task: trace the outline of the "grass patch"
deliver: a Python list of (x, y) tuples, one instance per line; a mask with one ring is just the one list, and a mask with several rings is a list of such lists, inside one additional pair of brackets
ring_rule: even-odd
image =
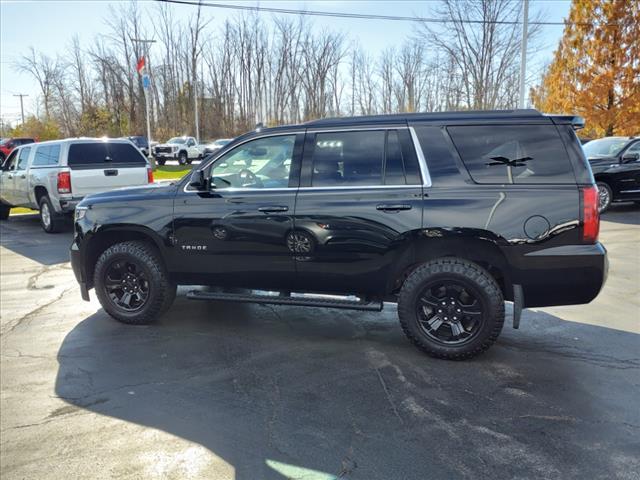
[(191, 165), (166, 165), (164, 166), (158, 166), (156, 170), (153, 172), (155, 180), (165, 180), (178, 179), (182, 177), (187, 173), (191, 171)]
[(33, 210), (28, 208), (19, 207), (15, 207), (10, 210), (10, 215), (19, 214), (32, 214), (37, 213), (37, 210)]

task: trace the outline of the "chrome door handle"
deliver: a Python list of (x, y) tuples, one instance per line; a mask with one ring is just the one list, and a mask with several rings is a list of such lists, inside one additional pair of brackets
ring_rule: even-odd
[(288, 211), (288, 206), (265, 206), (257, 208), (259, 211), (265, 213), (285, 212)]
[(405, 210), (409, 210), (413, 207), (412, 206), (407, 204), (380, 204), (376, 206), (376, 210), (392, 212)]

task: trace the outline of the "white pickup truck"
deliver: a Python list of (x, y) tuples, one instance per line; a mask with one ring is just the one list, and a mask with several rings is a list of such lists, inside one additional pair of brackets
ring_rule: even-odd
[(164, 165), (167, 160), (178, 160), (180, 165), (191, 164), (193, 160), (197, 160), (203, 158), (204, 149), (204, 145), (199, 145), (197, 141), (194, 137), (182, 136), (184, 137), (176, 137), (172, 138), (163, 144), (159, 144), (152, 148), (152, 153), (155, 160), (158, 165)]
[(3, 164), (0, 173), (0, 219), (7, 220), (11, 207), (25, 207), (39, 210), (42, 228), (49, 233), (58, 232), (63, 225), (65, 214), (73, 212), (77, 203), (87, 195), (123, 187), (144, 185), (153, 182), (153, 174), (148, 162), (137, 147), (128, 140), (118, 139), (94, 139), (76, 138), (23, 145), (12, 151)]

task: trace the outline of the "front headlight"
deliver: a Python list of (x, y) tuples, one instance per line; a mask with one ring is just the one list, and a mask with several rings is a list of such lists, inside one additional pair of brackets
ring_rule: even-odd
[(84, 218), (85, 214), (88, 209), (88, 207), (76, 207), (74, 214), (74, 221), (78, 221)]

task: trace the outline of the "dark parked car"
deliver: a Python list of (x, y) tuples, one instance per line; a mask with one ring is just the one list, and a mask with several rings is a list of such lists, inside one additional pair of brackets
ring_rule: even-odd
[(149, 144), (148, 139), (144, 136), (130, 136), (125, 138), (129, 139), (142, 153), (145, 157), (149, 157)]
[(594, 140), (583, 146), (584, 152), (591, 166), (598, 187), (600, 212), (606, 211), (613, 202), (631, 201), (640, 202), (640, 137), (608, 137)]
[(597, 189), (574, 129), (583, 123), (579, 117), (543, 115), (534, 110), (413, 114), (317, 120), (305, 124), (257, 130), (235, 139), (175, 184), (120, 190), (91, 196), (78, 205), (70, 259), (85, 301), (93, 287), (104, 309), (119, 321), (132, 324), (152, 323), (172, 305), (178, 284), (221, 288), (192, 288), (187, 298), (381, 311), (384, 302), (397, 302), (401, 326), (411, 341), (432, 356), (454, 359), (468, 358), (485, 350), (496, 340), (504, 324), (506, 299), (514, 302), (514, 328), (519, 325), (521, 308), (588, 303), (599, 293), (608, 272), (606, 250), (598, 241)]

